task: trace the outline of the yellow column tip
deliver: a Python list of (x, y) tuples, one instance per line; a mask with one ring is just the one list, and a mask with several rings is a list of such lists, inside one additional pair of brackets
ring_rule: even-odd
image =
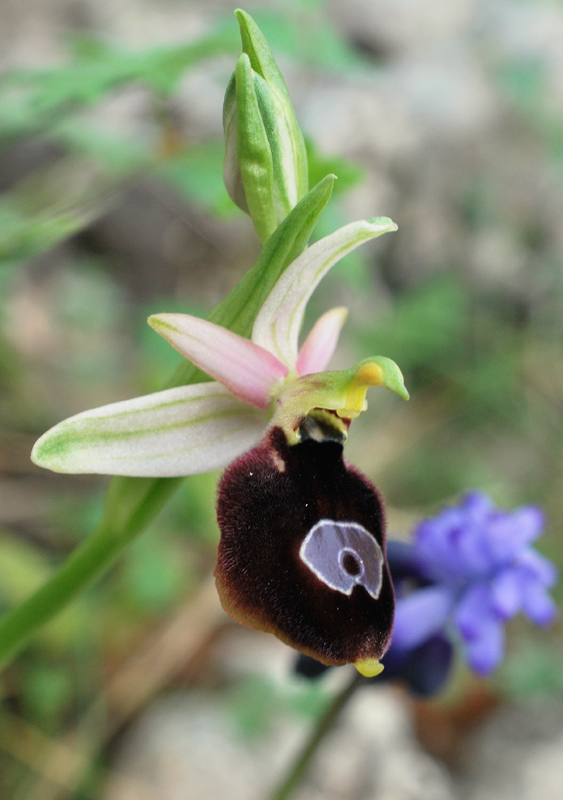
[(362, 365), (358, 371), (356, 377), (356, 383), (367, 386), (377, 386), (382, 385), (384, 378), (383, 371), (379, 365), (369, 362)]
[(358, 672), (365, 677), (369, 678), (377, 676), (383, 671), (384, 667), (377, 659), (366, 659), (360, 659), (353, 663)]

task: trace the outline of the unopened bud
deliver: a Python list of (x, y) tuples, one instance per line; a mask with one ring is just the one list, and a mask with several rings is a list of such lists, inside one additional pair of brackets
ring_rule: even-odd
[(303, 137), (296, 120), (286, 85), (263, 34), (249, 15), (239, 9), (236, 13), (240, 24), (243, 50), (226, 92), (223, 113), (223, 120), (226, 142), (224, 169), (224, 181), (231, 199), (243, 210), (250, 215), (259, 238), (263, 244), (308, 190), (307, 157)]

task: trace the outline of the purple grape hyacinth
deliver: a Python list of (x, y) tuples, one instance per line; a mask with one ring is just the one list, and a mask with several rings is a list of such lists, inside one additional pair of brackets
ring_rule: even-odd
[(538, 508), (526, 506), (511, 512), (495, 509), (491, 501), (483, 492), (473, 492), (466, 495), (458, 506), (446, 508), (435, 517), (424, 521), (415, 529), (413, 542), (404, 554), (406, 572), (419, 583), (420, 588), (401, 597), (397, 604), (392, 650), (397, 654), (410, 652), (435, 636), (453, 627), (463, 642), (468, 665), (479, 675), (487, 675), (499, 665), (504, 651), (504, 623), (520, 611), (524, 612), (533, 623), (540, 625), (550, 624), (556, 616), (556, 607), (547, 590), (556, 583), (557, 573), (554, 565), (529, 546), (541, 535), (544, 525), (544, 516)]

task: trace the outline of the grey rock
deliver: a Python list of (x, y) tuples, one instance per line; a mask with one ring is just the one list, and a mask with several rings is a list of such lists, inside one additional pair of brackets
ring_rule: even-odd
[(563, 797), (563, 704), (557, 703), (502, 707), (476, 731), (464, 748), (463, 766), (460, 781), (460, 792), (463, 800), (557, 800)]
[[(107, 785), (103, 800), (240, 800), (257, 800), (268, 796), (306, 738), (309, 724), (297, 718), (276, 719), (261, 738), (243, 738), (226, 706), (210, 693), (196, 692), (189, 694), (179, 694), (157, 702), (137, 723), (128, 734), (113, 766), (116, 774)], [(453, 796), (447, 770), (422, 751), (414, 736), (408, 710), (400, 694), (386, 688), (367, 688), (358, 693), (344, 713), (338, 726), (329, 734), (315, 760), (310, 773), (295, 795), (296, 800), (361, 800), (450, 800)]]

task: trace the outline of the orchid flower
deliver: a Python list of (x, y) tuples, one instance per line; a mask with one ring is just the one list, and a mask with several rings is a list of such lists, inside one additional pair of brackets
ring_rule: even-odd
[(149, 317), (149, 323), (183, 355), (216, 380), (172, 389), (82, 412), (56, 425), (38, 440), (31, 454), (34, 463), (58, 472), (89, 473), (152, 477), (184, 476), (220, 469), (257, 443), (272, 424), (281, 426), (291, 444), (299, 441), (299, 427), (311, 409), (326, 409), (342, 420), (343, 436), (348, 423), (366, 407), (365, 397), (368, 386), (384, 385), (408, 399), (401, 374), (394, 362), (382, 357), (368, 358), (350, 370), (322, 373), (333, 353), (347, 312), (339, 307), (322, 315), (298, 351), (298, 337), (306, 305), (318, 282), (338, 260), (365, 241), (397, 228), (388, 218), (377, 218), (349, 224), (311, 246), (285, 270), (257, 315), (250, 341), (208, 321), (185, 314), (160, 314)]
[(342, 451), (350, 422), (366, 408), (367, 387), (382, 385), (409, 399), (398, 365), (384, 357), (369, 357), (348, 370), (325, 372), (347, 313), (343, 308), (332, 309), (319, 318), (299, 350), (298, 337), (306, 305), (318, 282), (338, 260), (360, 244), (397, 227), (387, 217), (354, 222), (313, 244), (285, 269), (258, 312), (250, 340), (208, 321), (184, 314), (155, 314), (148, 323), (181, 353), (215, 380), (181, 387), (84, 412), (58, 424), (39, 439), (31, 453), (35, 463), (61, 472), (93, 472), (140, 476), (180, 476), (227, 467), (218, 491), (218, 518), (221, 535), (215, 579), (224, 610), (240, 622), (276, 634), (281, 640), (329, 664), (353, 663), (363, 675), (376, 675), (382, 668), (379, 659), (388, 647), (393, 622), (394, 596), (385, 553), (385, 516), (381, 497), (371, 482), (343, 460)]

